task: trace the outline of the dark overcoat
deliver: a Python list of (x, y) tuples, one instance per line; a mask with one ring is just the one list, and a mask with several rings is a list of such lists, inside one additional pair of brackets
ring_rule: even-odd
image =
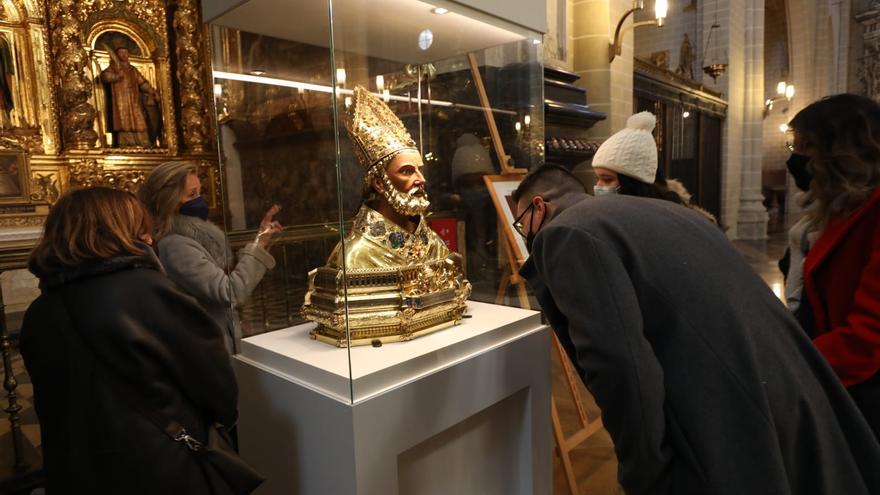
[(74, 493), (105, 494), (226, 494), (222, 484), (204, 474), (199, 459), (181, 443), (173, 441), (136, 409), (148, 407), (180, 423), (190, 434), (204, 441), (209, 423), (235, 424), (237, 388), (222, 331), (192, 297), (184, 294), (165, 277), (155, 255), (112, 258), (42, 278), (43, 292), (26, 311), (21, 334), (21, 352), (34, 386), (35, 407), (40, 423), (48, 494)]
[(626, 196), (587, 198), (555, 216), (536, 236), (532, 255), (520, 272), (529, 280), (551, 324), (565, 342), (602, 410), (603, 421), (614, 442), (619, 462), (619, 481), (629, 495), (790, 495), (880, 495), (880, 447), (837, 377), (790, 314), (715, 225), (691, 210), (669, 202)]

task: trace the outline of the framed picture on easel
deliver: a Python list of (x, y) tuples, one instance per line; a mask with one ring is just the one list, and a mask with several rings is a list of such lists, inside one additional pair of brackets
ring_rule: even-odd
[(524, 239), (514, 230), (513, 225), (515, 219), (516, 205), (512, 199), (513, 192), (524, 178), (526, 174), (508, 174), (506, 175), (488, 175), (483, 177), (498, 215), (500, 226), (508, 243), (509, 247), (518, 267), (528, 258), (528, 253)]

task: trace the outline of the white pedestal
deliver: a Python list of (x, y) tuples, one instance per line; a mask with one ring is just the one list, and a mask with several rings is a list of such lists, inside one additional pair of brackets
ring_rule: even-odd
[(550, 408), (550, 333), (536, 312), (469, 301), (467, 319), (460, 325), (404, 343), (341, 349), (308, 339), (309, 323), (245, 339), (235, 361), (240, 390), (239, 442), (242, 456), (268, 478), (256, 494), (376, 495), (463, 494), (550, 494), (552, 489), (552, 446)]

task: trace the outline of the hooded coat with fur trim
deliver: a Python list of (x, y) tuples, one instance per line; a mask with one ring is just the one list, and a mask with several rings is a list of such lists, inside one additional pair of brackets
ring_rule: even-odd
[[(136, 407), (149, 408), (181, 424), (193, 436), (205, 442), (209, 425), (218, 422), (231, 427), (236, 421), (237, 387), (221, 330), (192, 297), (183, 293), (168, 280), (152, 250), (145, 246), (147, 256), (123, 256), (83, 264), (75, 269), (41, 276), (42, 294), (27, 308), (21, 332), (21, 353), (34, 387), (35, 408), (40, 421), (44, 466), (49, 494), (69, 493), (150, 495), (165, 494), (221, 495), (228, 493), (221, 480), (208, 477), (199, 459), (181, 442), (174, 442)], [(137, 407), (130, 402), (141, 401)]]
[(241, 331), (235, 309), (244, 303), (262, 279), (267, 269), (275, 268), (275, 260), (267, 251), (254, 243), (250, 243), (239, 251), (237, 260), (233, 255), (223, 231), (213, 223), (195, 217), (178, 214), (174, 217), (171, 232), (158, 241), (158, 253), (170, 279), (198, 300), (227, 335), (227, 342), (230, 352), (237, 352)]

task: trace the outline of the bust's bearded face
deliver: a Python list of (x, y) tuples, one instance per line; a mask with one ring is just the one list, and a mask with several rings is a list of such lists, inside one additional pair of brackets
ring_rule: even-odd
[(385, 197), (393, 209), (399, 213), (410, 216), (423, 214), (429, 206), (428, 196), (425, 187), (427, 182), (422, 174), (423, 161), (419, 153), (412, 151), (404, 151), (394, 156), (377, 178), (378, 184), (374, 184), (374, 188)]

